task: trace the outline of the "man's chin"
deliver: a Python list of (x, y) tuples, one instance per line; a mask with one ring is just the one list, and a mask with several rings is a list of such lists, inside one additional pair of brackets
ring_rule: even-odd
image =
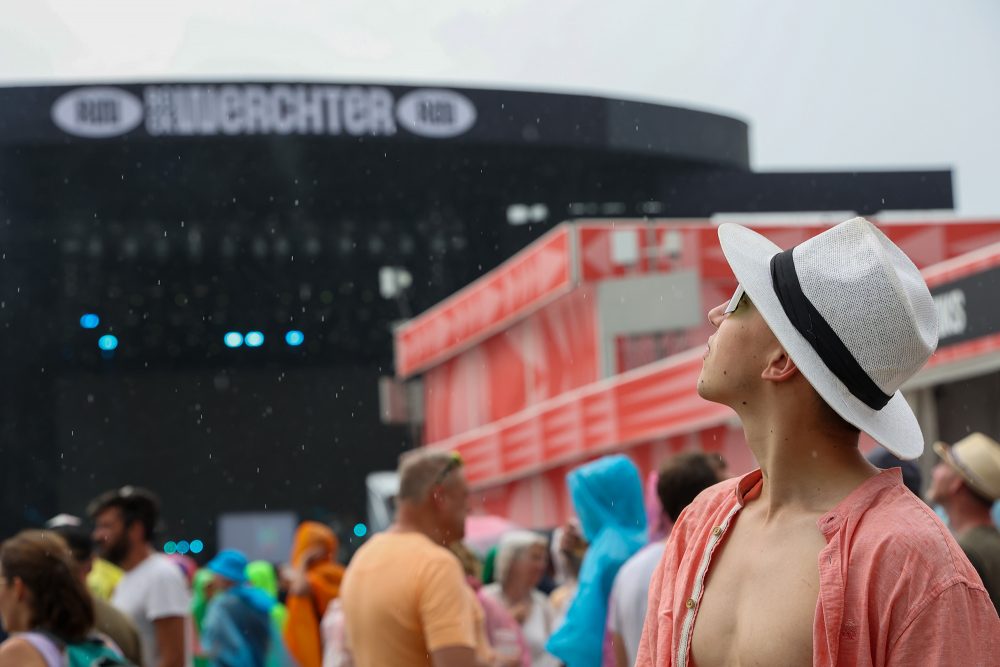
[(97, 553), (99, 556), (106, 561), (120, 568), (125, 559), (127, 554), (122, 552), (112, 550), (114, 551), (102, 552)]
[(696, 388), (699, 396), (704, 399), (710, 401), (717, 402), (717, 400), (714, 396), (715, 392), (713, 392), (710, 384), (703, 377), (699, 377)]
[(712, 402), (732, 407), (729, 398), (710, 382), (700, 377), (696, 388), (699, 396), (703, 399)]

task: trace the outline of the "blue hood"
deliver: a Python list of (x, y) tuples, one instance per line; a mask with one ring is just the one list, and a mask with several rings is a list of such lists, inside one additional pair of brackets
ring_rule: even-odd
[(608, 601), (615, 576), (623, 564), (646, 543), (646, 518), (641, 480), (636, 466), (626, 457), (619, 455), (603, 458), (576, 469), (568, 475), (567, 482), (575, 510), (581, 522), (584, 534), (590, 545), (582, 563), (578, 590), (563, 624), (550, 639), (546, 649), (570, 667), (601, 667)]
[(574, 470), (567, 476), (567, 483), (575, 511), (582, 525), (584, 535), (588, 542), (594, 542), (602, 530), (609, 528), (619, 529), (628, 532), (644, 532), (646, 528), (645, 508), (639, 471), (629, 458), (621, 455), (615, 455), (602, 458)]

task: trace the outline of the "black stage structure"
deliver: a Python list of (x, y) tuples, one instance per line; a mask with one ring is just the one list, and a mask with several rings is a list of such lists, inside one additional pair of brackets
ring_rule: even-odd
[[(80, 512), (93, 493), (127, 483), (147, 485), (164, 497), (166, 539), (203, 539), (212, 547), (219, 512), (283, 510), (348, 525), (364, 513), (363, 475), (393, 466), (399, 451), (411, 445), (407, 432), (378, 422), (377, 377), (391, 373), (391, 323), (434, 304), (502, 261), (553, 225), (570, 217), (705, 217), (719, 212), (944, 209), (953, 206), (950, 171), (759, 173), (750, 169), (747, 125), (734, 118), (664, 105), (583, 95), (374, 84), (218, 82), (0, 88), (0, 320), (4, 334), (0, 442), (2, 458), (0, 535), (37, 523), (57, 512)], [(414, 278), (404, 300), (381, 297), (378, 278), (382, 267), (404, 267)], [(226, 348), (226, 331), (263, 333), (263, 346)], [(289, 329), (303, 332), (304, 344), (291, 348), (282, 338)], [(115, 335), (118, 349), (102, 352), (97, 342), (102, 335)], [(84, 312), (100, 316), (97, 329), (80, 328)]]

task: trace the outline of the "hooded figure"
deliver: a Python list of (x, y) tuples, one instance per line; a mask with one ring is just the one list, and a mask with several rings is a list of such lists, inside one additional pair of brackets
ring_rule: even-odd
[(622, 565), (646, 543), (646, 517), (641, 480), (636, 466), (625, 456), (616, 455), (602, 458), (576, 469), (568, 475), (567, 482), (574, 508), (581, 522), (584, 537), (590, 544), (581, 567), (578, 591), (568, 611), (565, 622), (551, 637), (545, 648), (569, 667), (600, 667), (602, 660), (608, 601), (615, 576)]
[(320, 630), (321, 618), (331, 601), (338, 597), (345, 568), (334, 562), (339, 546), (338, 541), (332, 530), (320, 523), (308, 521), (302, 523), (297, 530), (291, 556), (291, 566), (295, 576), (303, 577), (307, 586), (298, 591), (290, 589), (287, 601), (288, 617), (284, 632), (284, 637), (288, 650), (301, 667), (322, 667), (322, 644)]
[(204, 621), (202, 646), (212, 667), (265, 667), (269, 653), (273, 646), (270, 616), (275, 600), (265, 592), (247, 585), (245, 572), (247, 561), (243, 554), (234, 550), (223, 550), (205, 568), (215, 576), (214, 587), (220, 589), (209, 601)]

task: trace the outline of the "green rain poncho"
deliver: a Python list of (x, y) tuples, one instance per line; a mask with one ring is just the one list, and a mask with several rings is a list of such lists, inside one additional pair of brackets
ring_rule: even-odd
[[(277, 574), (274, 567), (267, 561), (254, 561), (249, 563), (246, 569), (247, 578), (250, 585), (264, 591), (277, 600), (279, 595)], [(283, 633), (287, 619), (287, 609), (284, 604), (278, 603), (271, 610), (272, 623), (279, 636)]]
[[(205, 591), (206, 586), (212, 581), (214, 574), (206, 569), (199, 569), (196, 573), (193, 580), (192, 614), (199, 641), (202, 634), (203, 628), (208, 602)], [(195, 667), (209, 667), (210, 664), (207, 658), (195, 656), (194, 661)]]

